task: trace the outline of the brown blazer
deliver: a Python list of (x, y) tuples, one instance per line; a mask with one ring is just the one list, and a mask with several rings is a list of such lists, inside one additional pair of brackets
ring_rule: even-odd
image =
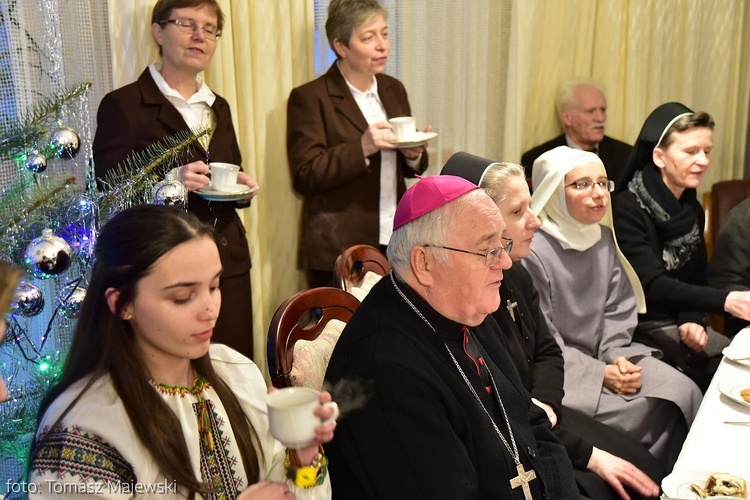
[[(289, 100), (287, 118), (287, 149), (294, 190), (304, 196), (301, 235), (298, 252), (299, 266), (304, 269), (332, 271), (337, 255), (353, 244), (366, 244), (378, 247), (380, 175), (380, 152), (365, 159), (360, 140), (368, 125), (335, 62), (326, 74), (315, 80), (292, 90)], [(397, 79), (381, 74), (376, 76), (379, 95), (388, 117), (409, 116), (411, 112), (405, 88)], [(405, 158), (400, 152), (397, 156), (397, 193), (399, 200), (405, 190), (404, 176), (424, 172), (428, 163), (427, 153), (423, 154), (417, 173), (406, 166)]]

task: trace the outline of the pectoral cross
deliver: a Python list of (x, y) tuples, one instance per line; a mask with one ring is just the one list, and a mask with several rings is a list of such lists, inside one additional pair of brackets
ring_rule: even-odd
[(533, 469), (527, 472), (525, 470), (522, 464), (519, 463), (517, 466), (518, 476), (510, 480), (510, 484), (512, 489), (518, 488), (520, 486), (522, 489), (526, 500), (533, 500), (529, 486), (530, 481), (536, 478), (536, 475)]
[(510, 314), (513, 321), (515, 321), (515, 315), (514, 310), (518, 305), (517, 301), (511, 301), (509, 298), (506, 303), (506, 307)]

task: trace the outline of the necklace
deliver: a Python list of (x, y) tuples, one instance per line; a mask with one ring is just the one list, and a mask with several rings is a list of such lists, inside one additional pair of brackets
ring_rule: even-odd
[[(512, 490), (521, 486), (526, 500), (532, 500), (531, 492), (529, 486), (529, 482), (537, 477), (533, 469), (526, 471), (520, 461), (520, 457), (506, 410), (502, 401), (493, 376), (488, 370), (491, 383), (497, 400), (501, 409), (509, 434), (510, 439), (512, 446), (510, 445), (485, 406), (452, 352), (448, 346), (444, 343), (446, 349), (455, 366), (461, 375), (465, 383), (491, 423), (492, 426), (500, 440), (515, 462), (518, 474), (519, 475), (509, 480)], [(436, 333), (435, 329), (427, 319), (403, 292), (397, 284), (391, 272), (390, 277), (396, 290), (401, 297), (432, 331)]]
[(192, 394), (198, 399), (197, 408), (197, 419), (199, 435), (206, 450), (213, 451), (214, 447), (214, 440), (211, 423), (212, 419), (210, 406), (203, 396), (203, 391), (211, 385), (207, 378), (196, 374), (195, 380), (190, 388), (179, 386), (171, 386), (163, 384), (158, 384), (153, 380), (150, 381), (156, 388), (160, 392), (167, 395), (178, 395), (181, 399), (188, 394)]

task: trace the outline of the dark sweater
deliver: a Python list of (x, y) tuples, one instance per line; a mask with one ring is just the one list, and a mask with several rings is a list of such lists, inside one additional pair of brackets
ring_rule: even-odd
[[(641, 208), (634, 195), (627, 189), (613, 198), (613, 215), (618, 244), (626, 257), (637, 273), (645, 293), (648, 312), (639, 316), (639, 320), (669, 320), (678, 325), (689, 322), (705, 325), (704, 316), (706, 312), (722, 313), (728, 292), (715, 289), (708, 286), (706, 274), (707, 262), (705, 243), (701, 232), (699, 246), (687, 262), (678, 269), (667, 271), (662, 256), (663, 242), (652, 219), (645, 210)], [(696, 201), (692, 203), (700, 229), (704, 226), (705, 218), (700, 204)]]
[[(729, 212), (719, 232), (714, 250), (708, 268), (708, 282), (713, 287), (728, 291), (739, 290), (750, 290), (750, 252), (747, 247), (750, 242), (750, 199), (742, 202)], [(748, 325), (748, 321), (730, 316), (727, 320), (725, 327), (725, 334), (734, 334)]]

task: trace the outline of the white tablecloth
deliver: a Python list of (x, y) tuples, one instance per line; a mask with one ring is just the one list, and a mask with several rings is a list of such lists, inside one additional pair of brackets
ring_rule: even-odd
[[(661, 483), (666, 495), (681, 498), (698, 498), (685, 488), (688, 483), (703, 484), (710, 473), (717, 472), (729, 472), (744, 478), (750, 483), (750, 425), (744, 426), (724, 424), (724, 421), (750, 421), (750, 407), (738, 403), (722, 394), (719, 389), (720, 384), (724, 388), (741, 385), (750, 386), (750, 362), (739, 363), (729, 360), (725, 355), (707, 391), (673, 470)], [(734, 358), (739, 352), (750, 357), (750, 329), (746, 328), (737, 334), (730, 347)]]

